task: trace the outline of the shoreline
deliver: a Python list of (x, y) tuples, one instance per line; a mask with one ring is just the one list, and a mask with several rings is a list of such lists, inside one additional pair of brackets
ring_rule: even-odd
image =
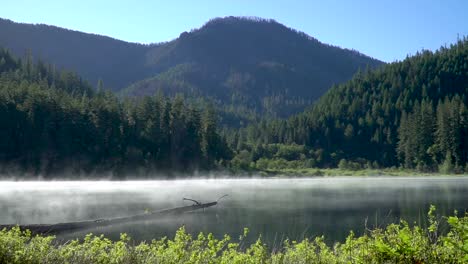
[(165, 181), (188, 180), (218, 180), (241, 179), (275, 179), (316, 178), (339, 177), (426, 177), (468, 177), (467, 173), (459, 174), (444, 174), (436, 172), (422, 172), (411, 170), (386, 168), (382, 169), (345, 170), (337, 168), (328, 168), (324, 169), (318, 168), (309, 168), (305, 169), (293, 169), (271, 170), (245, 171), (229, 171), (221, 170), (217, 171), (195, 172), (191, 174), (186, 173), (182, 173), (178, 176), (174, 176), (178, 173), (173, 172), (173, 175), (156, 173), (152, 177), (151, 175), (139, 176), (116, 176), (111, 173), (107, 173), (105, 177), (100, 177), (93, 175), (82, 175), (59, 177), (54, 176), (50, 177), (38, 176), (22, 176), (12, 177), (11, 174), (4, 176), (0, 175), (0, 182), (31, 182), (40, 181), (47, 182), (70, 181), (107, 181), (111, 182), (126, 181)]

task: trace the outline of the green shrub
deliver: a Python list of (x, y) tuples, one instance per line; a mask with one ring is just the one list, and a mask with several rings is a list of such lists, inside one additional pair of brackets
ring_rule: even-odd
[(338, 164), (338, 168), (342, 170), (351, 170), (356, 171), (362, 169), (362, 167), (360, 163), (351, 161), (346, 161), (345, 159), (341, 159)]
[(265, 170), (269, 169), (269, 159), (265, 158), (261, 158), (256, 161), (256, 168), (260, 170)]
[(452, 157), (450, 153), (448, 151), (445, 158), (445, 159), (443, 163), (439, 165), (439, 172), (445, 174), (450, 174), (454, 173), (455, 169), (455, 168), (452, 161)]
[(280, 144), (277, 152), (275, 155), (275, 157), (284, 159), (289, 161), (301, 159), (301, 153), (303, 156), (306, 152), (305, 146), (303, 145), (299, 145), (295, 144), (287, 145)]
[(252, 169), (251, 166), (252, 160), (251, 155), (248, 151), (244, 150), (241, 150), (231, 161), (231, 168), (235, 170), (239, 170), (248, 171)]
[(245, 249), (241, 245), (249, 230), (245, 229), (239, 242), (233, 242), (230, 237), (226, 235), (221, 239), (217, 239), (211, 234), (206, 235), (202, 233), (195, 238), (185, 232), (184, 227), (178, 230), (173, 240), (163, 238), (147, 243), (143, 242), (138, 245), (123, 233), (119, 241), (112, 241), (102, 236), (87, 235), (82, 241), (74, 240), (65, 244), (55, 244), (53, 236), (32, 236), (29, 231), (21, 231), (17, 227), (10, 230), (4, 229), (0, 231), (0, 263), (99, 263), (103, 264), (122, 263), (255, 263), (468, 263), (468, 213), (464, 217), (452, 216), (446, 218), (450, 229), (445, 235), (440, 235), (437, 229), (439, 225), (434, 216), (435, 207), (431, 207), (429, 214), (429, 226), (425, 229), (417, 226), (412, 227), (403, 221), (397, 224), (392, 224), (383, 229), (372, 230), (357, 238), (352, 231), (343, 243), (336, 243), (332, 246), (326, 245), (324, 237), (318, 237), (312, 240), (306, 239), (299, 242), (286, 240), (282, 249), (272, 252), (267, 247), (260, 239)]
[(338, 168), (342, 170), (344, 170), (348, 168), (348, 164), (346, 160), (347, 159), (341, 159), (338, 164)]

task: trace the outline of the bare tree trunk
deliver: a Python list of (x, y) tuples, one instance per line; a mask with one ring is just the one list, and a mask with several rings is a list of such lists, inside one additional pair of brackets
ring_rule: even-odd
[(189, 206), (185, 206), (162, 210), (148, 213), (125, 217), (106, 219), (91, 220), (87, 221), (74, 222), (51, 224), (41, 224), (19, 225), (0, 225), (0, 230), (5, 228), (9, 229), (14, 227), (19, 226), (21, 230), (30, 230), (34, 234), (57, 234), (65, 232), (77, 231), (83, 229), (107, 226), (138, 221), (149, 220), (170, 215), (175, 215), (202, 209), (216, 205), (219, 202), (204, 203), (197, 203)]

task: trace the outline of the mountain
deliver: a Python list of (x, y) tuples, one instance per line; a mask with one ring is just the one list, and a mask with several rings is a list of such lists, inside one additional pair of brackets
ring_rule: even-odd
[(373, 68), (383, 63), (356, 52), (324, 44), (305, 34), (287, 27), (273, 20), (250, 18), (228, 17), (211, 20), (199, 29), (183, 33), (176, 39), (150, 51), (147, 57), (150, 64), (156, 66), (160, 72), (150, 78), (137, 82), (124, 91), (125, 94), (136, 96), (152, 94), (159, 88), (173, 94), (178, 92), (208, 96), (224, 105), (236, 107), (243, 106), (261, 113), (284, 116), (303, 109), (325, 92), (333, 84), (348, 80), (360, 68)]
[(31, 52), (34, 58), (43, 60), (65, 69), (77, 72), (81, 76), (93, 84), (97, 83), (98, 79), (102, 78), (107, 86), (116, 90), (121, 89), (133, 82), (148, 75), (145, 66), (145, 54), (151, 48), (147, 45), (143, 45), (134, 43), (130, 43), (99, 35), (91, 34), (40, 24), (32, 24), (16, 23), (9, 20), (0, 19), (0, 47), (8, 48), (12, 53), (18, 57), (24, 57), (27, 53)]
[[(324, 167), (357, 162), (362, 166), (370, 164), (387, 167), (396, 166), (419, 169), (425, 171), (435, 171), (441, 167), (443, 172), (468, 172), (468, 39), (464, 38), (449, 47), (442, 47), (437, 52), (423, 51), (402, 61), (389, 64), (376, 70), (363, 71), (357, 74), (349, 81), (333, 87), (317, 101), (311, 110), (291, 117), (287, 120), (276, 120), (252, 125), (238, 134), (229, 136), (229, 141), (232, 146), (252, 151), (252, 157), (274, 157), (268, 150), (272, 144), (279, 143), (294, 146), (303, 152), (287, 155), (297, 157), (303, 155), (300, 161)], [(239, 143), (239, 138), (245, 141)]]
[(9, 49), (18, 56), (23, 56), (29, 49), (35, 58), (40, 58), (61, 67), (75, 71), (91, 83), (97, 83), (98, 79), (103, 79), (105, 86), (123, 95), (132, 96), (153, 95), (158, 89), (172, 95), (180, 92), (189, 96), (198, 95), (210, 97), (227, 111), (229, 107), (266, 114), (285, 116), (303, 109), (327, 90), (331, 85), (348, 80), (358, 69), (373, 68), (383, 63), (354, 51), (327, 45), (305, 34), (285, 26), (275, 21), (256, 18), (228, 17), (213, 19), (200, 28), (189, 32), (184, 32), (177, 38), (169, 42), (149, 45), (130, 43), (103, 36), (68, 30), (52, 26), (15, 23), (9, 20), (0, 19), (0, 45)]

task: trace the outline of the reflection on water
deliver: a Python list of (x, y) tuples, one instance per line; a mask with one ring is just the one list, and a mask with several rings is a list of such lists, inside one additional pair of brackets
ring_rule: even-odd
[(225, 194), (229, 194), (215, 207), (181, 216), (83, 231), (79, 233), (60, 235), (61, 240), (81, 237), (86, 233), (103, 233), (114, 239), (124, 232), (138, 240), (151, 240), (165, 235), (171, 237), (180, 226), (184, 225), (187, 231), (195, 234), (201, 231), (214, 233), (219, 236), (226, 233), (237, 239), (245, 226), (250, 229), (250, 237), (255, 240), (260, 234), (265, 242), (274, 244), (287, 238), (298, 239), (324, 234), (330, 241), (343, 240), (351, 230), (361, 234), (365, 228), (384, 225), (402, 218), (411, 222), (422, 223), (430, 204), (436, 205), (440, 214), (452, 214), (454, 209), (464, 213), (468, 208), (468, 178), (458, 177), (335, 177), (329, 178), (295, 179), (256, 179), (210, 180), (144, 181), (110, 182), (102, 181), (70, 182), (0, 182), (0, 224), (53, 223), (125, 216), (142, 213), (146, 210), (156, 210), (187, 205), (191, 202), (181, 201), (184, 196), (204, 202), (214, 201)]

